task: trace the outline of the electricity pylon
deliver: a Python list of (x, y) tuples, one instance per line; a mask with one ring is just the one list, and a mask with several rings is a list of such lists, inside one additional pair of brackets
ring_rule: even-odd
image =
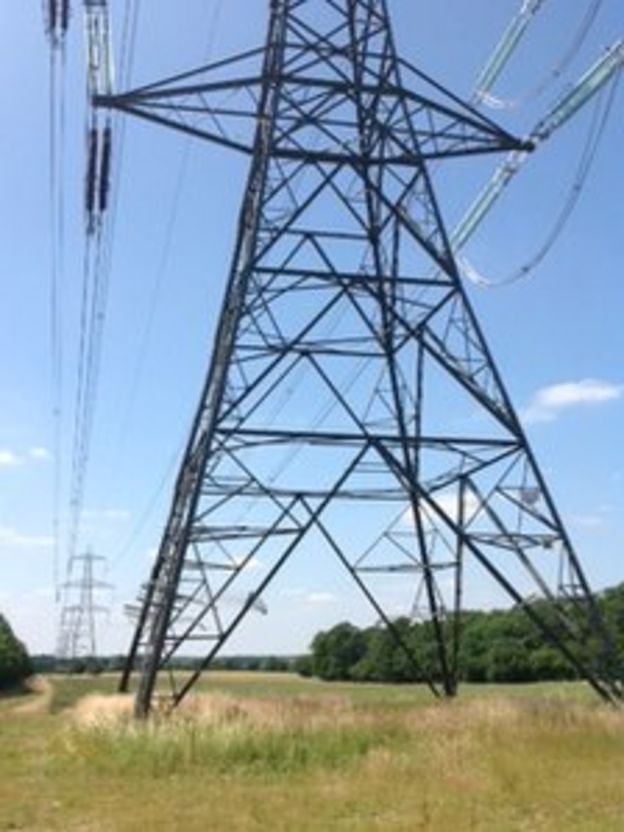
[(68, 579), (62, 588), (64, 592), (64, 602), (62, 607), (58, 639), (57, 656), (62, 659), (95, 658), (98, 654), (96, 632), (96, 617), (109, 611), (107, 607), (97, 603), (97, 596), (102, 592), (111, 588), (110, 584), (96, 578), (96, 564), (105, 564), (105, 558), (87, 552), (82, 555), (71, 557), (68, 567)]
[[(314, 559), (321, 545), (338, 558), (434, 693), (452, 695), (456, 689), (464, 585), (488, 575), (606, 700), (620, 697), (621, 685), (588, 651), (588, 633), (603, 639), (600, 617), (583, 572), (487, 346), (460, 279), (432, 181), (430, 163), (527, 147), (396, 54), (386, 0), (272, 0), (266, 46), (161, 82), (95, 102), (249, 154), (251, 160), (233, 260), (207, 379), (182, 463), (160, 549), (140, 602), (141, 609), (121, 685), (127, 690), (133, 670), (139, 672), (136, 714), (145, 716), (153, 705), (158, 677), (183, 647), (200, 646), (200, 667), (166, 693), (170, 706), (178, 705), (295, 551)], [(436, 646), (435, 657), (420, 655), (392, 623), (399, 594), (411, 615), (426, 618)], [(234, 591), (242, 602), (225, 604)], [(537, 597), (549, 599), (548, 614)]]

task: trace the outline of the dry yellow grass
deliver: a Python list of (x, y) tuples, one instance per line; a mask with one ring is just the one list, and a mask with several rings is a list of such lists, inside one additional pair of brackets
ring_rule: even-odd
[(113, 695), (91, 694), (81, 698), (71, 711), (71, 717), (75, 724), (83, 728), (91, 728), (95, 726), (117, 725), (122, 722), (127, 722), (132, 718), (133, 702), (132, 697), (128, 695)]
[[(197, 727), (216, 726), (235, 724), (251, 729), (272, 730), (284, 730), (294, 726), (312, 731), (319, 728), (361, 724), (371, 720), (346, 697), (325, 697), (321, 699), (305, 696), (280, 699), (242, 699), (218, 693), (194, 695), (185, 700), (173, 715), (161, 714), (154, 717), (151, 723), (158, 725), (161, 730), (171, 725), (194, 723)], [(81, 698), (68, 713), (73, 723), (82, 728), (128, 725), (133, 718), (133, 698), (129, 695), (109, 695), (94, 693)]]
[(13, 708), (13, 713), (17, 715), (30, 715), (47, 713), (49, 709), (53, 693), (53, 689), (49, 680), (44, 677), (37, 676), (29, 680), (28, 686), (31, 696), (24, 702), (17, 705)]
[[(126, 697), (89, 695), (61, 714), (26, 715), (0, 722), (0, 741), (4, 750), (0, 773), (0, 829), (168, 832), (174, 830), (311, 832), (315, 830), (422, 832), (621, 832), (624, 826), (624, 713), (600, 705), (566, 700), (498, 695), (423, 706), (387, 707), (377, 702), (362, 704), (362, 693), (333, 695), (327, 686), (317, 698), (302, 684), (300, 696), (242, 696), (239, 679), (231, 692), (196, 696), (171, 719), (157, 718), (139, 725), (130, 718), (132, 702)], [(255, 676), (249, 687), (257, 692), (260, 679)], [(388, 688), (388, 699), (405, 693)]]

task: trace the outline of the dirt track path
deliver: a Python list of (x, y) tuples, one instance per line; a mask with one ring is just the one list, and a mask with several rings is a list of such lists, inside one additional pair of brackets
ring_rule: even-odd
[(12, 710), (13, 713), (21, 715), (34, 715), (46, 713), (49, 711), (53, 693), (53, 686), (49, 679), (41, 676), (36, 676), (27, 684), (34, 695), (28, 701), (15, 706)]

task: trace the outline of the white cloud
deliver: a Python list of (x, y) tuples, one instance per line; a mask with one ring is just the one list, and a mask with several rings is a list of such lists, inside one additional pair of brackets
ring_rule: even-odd
[(522, 411), (521, 415), (525, 423), (546, 422), (553, 421), (564, 411), (574, 407), (596, 405), (613, 401), (621, 398), (624, 394), (624, 386), (597, 379), (584, 379), (576, 382), (564, 382), (552, 385), (539, 389), (532, 398), (528, 406)]
[(0, 468), (8, 468), (20, 466), (29, 461), (45, 461), (51, 458), (50, 452), (44, 446), (33, 446), (26, 452), (24, 456), (20, 456), (13, 451), (6, 449), (0, 449)]
[(155, 561), (159, 551), (159, 546), (151, 546), (146, 552), (144, 558), (145, 562), (146, 562), (151, 566)]
[(28, 452), (29, 457), (34, 460), (42, 461), (49, 460), (51, 456), (50, 452), (44, 447), (40, 446), (36, 446), (30, 448)]
[[(265, 565), (260, 559), (253, 555), (245, 564), (244, 569), (247, 571), (261, 571), (265, 569)], [(239, 555), (241, 556), (234, 556), (233, 559), (236, 565), (238, 566), (242, 565), (245, 560), (247, 556)]]
[(335, 595), (331, 593), (327, 592), (311, 592), (306, 595), (306, 602), (313, 604), (325, 604), (332, 603), (337, 600)]
[(286, 589), (280, 589), (279, 594), (283, 598), (302, 598), (306, 593), (306, 589), (301, 589), (297, 587), (293, 587), (292, 589), (287, 587)]
[[(446, 514), (454, 521), (457, 522), (459, 518), (459, 510), (460, 506), (459, 499), (459, 491), (445, 492), (434, 495), (433, 499), (442, 510)], [(480, 508), (481, 504), (476, 495), (471, 492), (464, 495), (464, 510), (466, 515), (470, 517), (477, 513)]]
[(127, 509), (109, 508), (107, 509), (86, 509), (83, 513), (84, 517), (90, 520), (124, 522), (130, 520), (131, 514)]
[(33, 591), (34, 596), (39, 599), (53, 599), (55, 596), (55, 590), (51, 587), (43, 587)]
[(27, 534), (18, 531), (10, 527), (0, 526), (0, 548), (50, 548), (53, 544), (53, 539), (51, 536)]
[(13, 452), (8, 450), (2, 449), (0, 452), (0, 468), (7, 468), (14, 467), (18, 466), (22, 464), (22, 460)]
[[(457, 522), (459, 518), (459, 491), (449, 491), (451, 490), (432, 494), (432, 498), (438, 506), (452, 521)], [(468, 517), (473, 517), (479, 511), (481, 504), (477, 496), (471, 492), (464, 495), (464, 511)], [(423, 501), (422, 504), (424, 511), (424, 521), (426, 525), (430, 525), (434, 521), (439, 519), (438, 514)], [(401, 516), (401, 524), (409, 529), (413, 529), (413, 520), (412, 509), (410, 508)]]
[(570, 522), (578, 527), (597, 530), (608, 526), (610, 517), (614, 509), (613, 505), (607, 504), (601, 504), (594, 509), (589, 511), (572, 514), (569, 518)]
[(603, 527), (605, 524), (605, 518), (597, 514), (580, 514), (578, 515), (572, 515), (569, 519), (572, 524), (578, 527), (589, 529), (597, 529)]

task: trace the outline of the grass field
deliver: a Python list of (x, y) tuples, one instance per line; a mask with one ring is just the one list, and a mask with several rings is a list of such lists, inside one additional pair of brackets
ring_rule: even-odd
[(572, 684), (465, 688), (458, 702), (433, 704), (427, 691), (417, 687), (337, 684), (329, 685), (287, 675), (213, 674), (193, 703), (169, 721), (137, 726), (129, 716), (130, 701), (114, 695), (115, 678), (61, 677), (43, 680), (35, 694), (0, 698), (0, 829), (57, 830), (293, 830), (459, 830), (524, 830), (620, 832), (624, 829), (624, 714), (598, 703), (584, 687)]

